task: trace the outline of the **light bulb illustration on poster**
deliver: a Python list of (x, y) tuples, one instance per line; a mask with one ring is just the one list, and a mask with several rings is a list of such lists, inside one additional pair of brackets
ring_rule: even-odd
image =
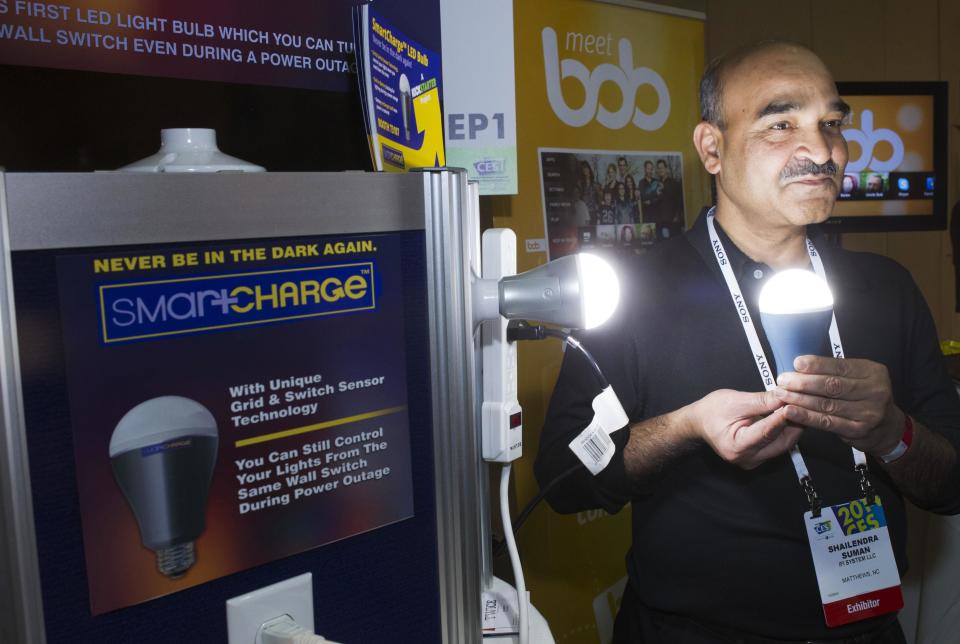
[(215, 245), (171, 246), (58, 257), (58, 275), (78, 488), (91, 608), (94, 615), (128, 606), (411, 517), (413, 509), (400, 242), (383, 234), (360, 237), (325, 237)]

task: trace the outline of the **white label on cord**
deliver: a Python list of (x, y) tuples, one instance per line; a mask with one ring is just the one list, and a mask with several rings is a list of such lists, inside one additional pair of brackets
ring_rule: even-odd
[(610, 463), (616, 447), (595, 417), (592, 422), (569, 444), (570, 448), (593, 475), (597, 475)]
[(599, 474), (609, 463), (615, 451), (615, 445), (608, 435), (628, 425), (629, 420), (611, 386), (607, 386), (592, 402), (594, 416), (589, 425), (569, 444), (570, 448), (593, 475)]

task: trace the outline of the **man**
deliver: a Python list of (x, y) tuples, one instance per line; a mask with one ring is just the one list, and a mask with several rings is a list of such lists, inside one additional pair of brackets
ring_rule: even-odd
[[(757, 322), (757, 291), (773, 271), (811, 265), (806, 226), (824, 221), (833, 208), (848, 153), (840, 129), (848, 109), (824, 65), (812, 52), (791, 43), (765, 43), (729, 55), (708, 67), (701, 85), (702, 122), (694, 130), (694, 143), (706, 170), (716, 178), (715, 241), (703, 215), (687, 234), (657, 245), (622, 273), (624, 300), (612, 325), (583, 337), (630, 417), (628, 426), (611, 434), (617, 450), (610, 463), (594, 477), (582, 467), (553, 487), (547, 499), (561, 513), (600, 507), (612, 512), (632, 503), (633, 545), (626, 558), (628, 578), (613, 641), (657, 643), (904, 642), (893, 612), (834, 627), (826, 626), (804, 515), (812, 507), (788, 453), (797, 445), (811, 474), (813, 488), (827, 506), (863, 497), (851, 446), (867, 454), (868, 480), (882, 501), (892, 544), (891, 566), (906, 571), (904, 496), (922, 508), (944, 513), (960, 512), (960, 403), (943, 366), (931, 316), (908, 272), (886, 258), (836, 249), (817, 237), (812, 238), (834, 294), (836, 320), (846, 359), (803, 356), (767, 390), (746, 331), (747, 321)], [(535, 471), (542, 487), (579, 462), (567, 446), (595, 417), (590, 403), (599, 390), (595, 375), (576, 352), (568, 352), (548, 410)], [(738, 308), (723, 275), (728, 268), (735, 276), (750, 314)], [(754, 324), (764, 354), (772, 356), (760, 324)]]
[(866, 193), (883, 193), (883, 177), (878, 174), (872, 174), (868, 179), (866, 189)]
[(663, 159), (657, 159), (657, 173), (660, 184), (660, 198), (656, 214), (654, 219), (660, 228), (665, 228), (673, 233), (679, 233), (682, 229), (683, 210), (682, 205), (682, 194), (680, 183), (672, 178), (667, 162)]
[(653, 213), (656, 209), (653, 205), (655, 201), (659, 201), (661, 190), (661, 184), (654, 175), (654, 163), (648, 160), (644, 162), (644, 176), (638, 183), (638, 187), (640, 191), (642, 208), (646, 220), (651, 222)]
[(617, 160), (617, 181), (621, 183), (625, 182), (627, 177), (632, 176), (629, 170), (629, 165), (626, 158), (623, 156), (619, 156)]

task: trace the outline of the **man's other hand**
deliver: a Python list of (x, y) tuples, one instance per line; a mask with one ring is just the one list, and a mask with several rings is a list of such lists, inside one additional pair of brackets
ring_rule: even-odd
[(771, 392), (742, 392), (731, 390), (716, 390), (688, 407), (690, 429), (722, 458), (745, 469), (753, 469), (765, 461), (789, 451), (801, 437), (802, 429), (789, 421), (783, 411), (783, 403)]
[(779, 375), (775, 395), (785, 406), (783, 411), (791, 423), (835, 433), (848, 444), (869, 454), (876, 455), (887, 454), (896, 447), (903, 433), (904, 414), (893, 402), (891, 383), (887, 369), (884, 365), (864, 359), (840, 359), (808, 355), (798, 357), (794, 363), (795, 372), (787, 372)]

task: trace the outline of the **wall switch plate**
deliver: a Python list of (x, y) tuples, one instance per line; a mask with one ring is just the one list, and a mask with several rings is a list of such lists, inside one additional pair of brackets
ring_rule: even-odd
[(287, 615), (300, 625), (313, 630), (314, 625), (312, 581), (312, 573), (306, 573), (227, 600), (226, 605), (229, 644), (257, 644), (257, 635), (261, 625), (275, 618)]

